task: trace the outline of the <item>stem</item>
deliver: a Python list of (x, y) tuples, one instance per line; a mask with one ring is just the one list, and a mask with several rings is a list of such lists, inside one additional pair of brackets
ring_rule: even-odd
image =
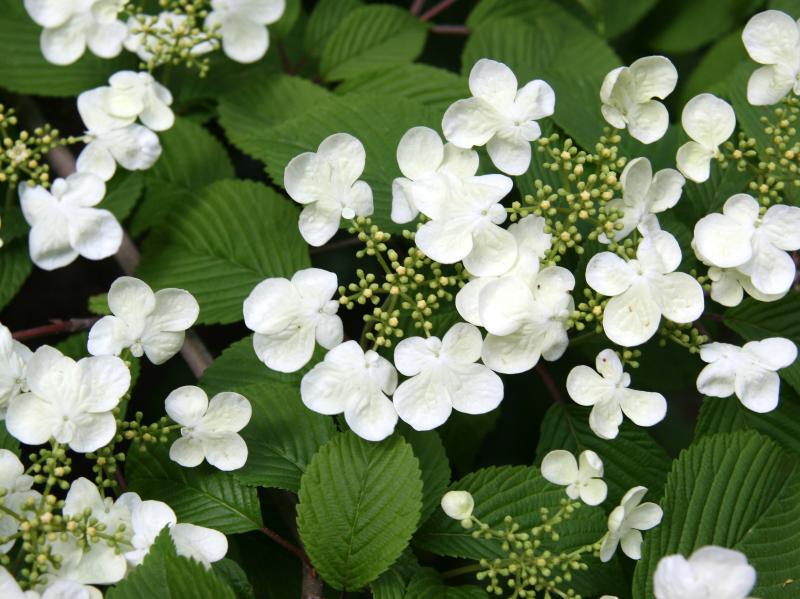
[(307, 556), (304, 551), (290, 542), (274, 531), (266, 527), (259, 529), (259, 531), (292, 553), (300, 559), (303, 564), (313, 568)]
[(441, 576), (443, 579), (454, 578), (462, 575), (467, 574), (478, 572), (484, 569), (480, 564), (472, 564), (453, 569), (442, 573)]
[(416, 16), (420, 13), (424, 6), (426, 0), (413, 0), (409, 10), (412, 15)]
[(12, 337), (17, 340), (24, 340), (47, 336), (62, 333), (69, 333), (89, 329), (100, 317), (92, 317), (90, 318), (73, 318), (65, 320), (54, 320), (48, 325), (44, 325), (23, 330), (12, 333)]
[(554, 400), (559, 403), (565, 403), (562, 395), (557, 385), (543, 364), (540, 361), (535, 368), (543, 383)]
[(430, 28), (431, 33), (449, 35), (469, 35), (471, 30), (465, 25), (446, 24), (442, 25), (434, 25)]
[(456, 0), (442, 0), (441, 2), (430, 9), (420, 16), (420, 20), (424, 22), (428, 21), (443, 11), (456, 2)]

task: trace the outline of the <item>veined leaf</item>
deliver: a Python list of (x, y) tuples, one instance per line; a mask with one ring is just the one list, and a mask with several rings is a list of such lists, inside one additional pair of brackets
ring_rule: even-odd
[(14, 297), (30, 275), (33, 266), (29, 256), (27, 239), (17, 239), (0, 248), (0, 309), (6, 306)]
[(485, 599), (487, 595), (483, 588), (474, 585), (450, 586), (445, 585), (437, 572), (430, 568), (423, 568), (410, 582), (403, 599)]
[(450, 482), (450, 468), (446, 452), (440, 437), (436, 431), (415, 431), (411, 427), (403, 426), (400, 432), (412, 446), (415, 455), (419, 461), (423, 485), (423, 503), (420, 522), (424, 522), (437, 508), (440, 504), (441, 499)]
[(331, 35), (346, 16), (356, 9), (363, 6), (362, 0), (320, 0), (314, 7), (309, 17), (304, 38), (304, 49), (310, 56), (317, 58), (322, 54), (325, 44)]

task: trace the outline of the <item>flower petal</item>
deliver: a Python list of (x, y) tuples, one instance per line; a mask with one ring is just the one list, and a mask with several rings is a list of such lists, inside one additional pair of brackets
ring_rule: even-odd
[(353, 398), (344, 411), (346, 422), (357, 435), (369, 441), (381, 441), (393, 433), (398, 418), (398, 414), (392, 402), (382, 393), (378, 391), (369, 391)]
[(257, 285), (245, 300), (243, 306), (243, 313), (246, 326), (257, 333), (265, 335), (280, 333), (286, 330), (297, 318), (300, 301), (300, 296), (293, 284), (289, 280), (282, 278), (268, 278)]
[(785, 251), (794, 251), (800, 249), (800, 207), (775, 204), (768, 209), (761, 220), (761, 231), (767, 235), (773, 246)]
[(341, 206), (337, 203), (325, 201), (318, 201), (305, 206), (300, 215), (298, 224), (301, 235), (306, 242), (315, 247), (320, 247), (329, 241), (338, 231), (342, 215)]
[(337, 133), (329, 136), (320, 143), (317, 153), (319, 157), (325, 160), (332, 168), (332, 178), (348, 185), (353, 185), (363, 173), (366, 161), (366, 152), (360, 140), (347, 133)]
[(557, 485), (564, 486), (571, 484), (578, 480), (578, 464), (573, 454), (568, 451), (562, 450), (554, 450), (546, 454), (541, 464), (540, 469), (542, 476), (550, 482)]
[(584, 406), (592, 406), (599, 402), (610, 400), (613, 396), (615, 384), (615, 381), (609, 381), (602, 377), (590, 367), (583, 365), (579, 365), (572, 368), (567, 377), (566, 384), (566, 388), (569, 396), (577, 403)]
[(219, 561), (225, 556), (228, 550), (228, 542), (226, 536), (220, 532), (212, 529), (187, 523), (178, 523), (170, 528), (170, 534), (175, 544), (176, 552), (182, 556), (194, 559), (206, 565)]
[(702, 315), (704, 308), (704, 296), (702, 287), (693, 276), (680, 272), (674, 272), (664, 275), (658, 282), (660, 309), (664, 317), (674, 322), (682, 324), (694, 322)]
[(150, 362), (156, 365), (163, 364), (177, 354), (183, 347), (185, 340), (185, 331), (175, 332), (164, 331), (160, 332), (147, 334), (142, 340), (144, 353)]
[(667, 109), (662, 103), (655, 100), (644, 102), (631, 105), (628, 115), (628, 130), (632, 136), (644, 144), (650, 144), (662, 138), (665, 134), (669, 125), (669, 114)]
[(510, 175), (522, 175), (527, 171), (530, 165), (532, 152), (530, 141), (521, 138), (496, 134), (488, 141), (487, 148), (490, 157), (495, 166), (503, 172)]
[(427, 127), (420, 126), (409, 129), (402, 137), (397, 148), (397, 161), (402, 174), (412, 180), (419, 179), (434, 174), (444, 160), (444, 145), (438, 133)]
[(749, 241), (753, 233), (752, 227), (723, 214), (713, 213), (700, 219), (695, 225), (693, 242), (697, 250), (705, 260), (720, 268), (729, 268), (739, 266), (750, 260), (753, 254), (752, 246)]
[(641, 559), (641, 547), (643, 540), (641, 532), (635, 529), (632, 529), (625, 533), (620, 540), (620, 545), (623, 553), (632, 559), (637, 560)]
[(97, 356), (80, 359), (77, 364), (81, 383), (80, 390), (80, 409), (89, 412), (107, 412), (117, 406), (120, 400), (129, 389), (131, 380), (130, 371), (123, 361), (113, 356)]
[(24, 6), (26, 11), (34, 22), (44, 28), (52, 28), (60, 26), (64, 23), (71, 17), (75, 10), (74, 3), (63, 0), (24, 0)]
[(767, 369), (775, 371), (789, 366), (793, 364), (797, 357), (797, 346), (792, 341), (784, 338), (775, 337), (746, 343), (742, 348), (745, 353), (760, 365)]
[(787, 13), (776, 10), (766, 10), (755, 15), (747, 23), (742, 33), (742, 40), (748, 53), (753, 60), (759, 63), (768, 65), (775, 64), (790, 64), (796, 61), (798, 43), (800, 43), (800, 34), (797, 23)]
[(260, 360), (273, 370), (280, 372), (295, 372), (307, 364), (312, 357), (315, 345), (315, 328), (308, 323), (303, 325), (299, 324), (279, 333), (264, 335), (258, 333), (254, 334), (253, 343), (254, 349)]
[(592, 256), (586, 268), (586, 280), (588, 285), (597, 292), (610, 297), (616, 296), (628, 290), (634, 281), (634, 274), (628, 263), (614, 253), (608, 252), (602, 252)]
[(509, 231), (489, 222), (484, 222), (473, 230), (472, 235), (473, 245), (469, 253), (463, 257), (463, 264), (469, 272), (478, 276), (490, 276), (502, 274), (510, 269), (516, 260), (517, 256), (517, 242)]
[(623, 421), (623, 414), (618, 402), (614, 398), (597, 402), (593, 407), (589, 416), (589, 425), (593, 432), (599, 437), (607, 440), (616, 438), (619, 432), (619, 427)]
[(65, 66), (74, 63), (84, 54), (86, 47), (86, 24), (84, 18), (80, 15), (72, 17), (60, 26), (52, 28), (45, 28), (42, 32), (40, 40), (40, 46), (42, 53), (47, 61), (53, 64)]
[(647, 427), (652, 426), (663, 420), (666, 414), (667, 406), (664, 396), (658, 393), (634, 390), (627, 388), (617, 390), (617, 397), (621, 408), (625, 416), (626, 416), (638, 426)]
[(757, 576), (754, 568), (749, 564), (745, 555), (738, 551), (716, 546), (705, 546), (692, 553), (689, 559), (689, 563), (698, 582), (706, 588), (711, 588), (722, 597), (746, 597), (754, 588)]
[(486, 144), (495, 134), (499, 126), (497, 114), (486, 102), (478, 98), (470, 98), (456, 101), (445, 112), (442, 123), (442, 129), (447, 140), (460, 148), (469, 148)]
[(607, 485), (603, 480), (595, 478), (589, 481), (580, 489), (580, 496), (581, 500), (588, 505), (595, 506), (602, 504), (607, 497), (608, 491)]
[(675, 67), (667, 57), (657, 55), (639, 58), (630, 65), (629, 70), (633, 77), (635, 89), (637, 94), (636, 99), (639, 103), (655, 98), (663, 99), (674, 90), (678, 80), (678, 73)]
[(148, 322), (148, 329), (160, 331), (179, 332), (184, 331), (193, 325), (199, 316), (199, 306), (196, 299), (187, 290), (172, 288), (166, 288), (155, 293), (155, 305)]
[(603, 329), (610, 340), (625, 347), (631, 347), (639, 345), (650, 339), (657, 331), (661, 317), (660, 307), (654, 299), (648, 286), (644, 283), (636, 283), (628, 290), (622, 294), (612, 298), (607, 304), (603, 317)]
[(501, 110), (508, 108), (513, 102), (517, 93), (517, 80), (511, 69), (503, 63), (489, 59), (483, 58), (476, 62), (470, 71), (469, 82), (470, 92), (476, 97), (485, 101), (490, 105)]
[(792, 91), (795, 81), (795, 77), (792, 71), (781, 66), (766, 66), (756, 69), (750, 76), (747, 87), (747, 102), (755, 106), (764, 106), (778, 103), (788, 94)]
[(260, 60), (265, 54), (269, 45), (269, 37), (268, 30), (263, 25), (248, 18), (246, 14), (229, 16), (222, 23), (221, 29), (223, 50), (228, 57), (239, 63), (251, 63)]
[(121, 246), (123, 235), (122, 227), (113, 214), (105, 209), (83, 208), (71, 211), (68, 222), (68, 232), (71, 246), (84, 257), (91, 260), (100, 260), (111, 256), (117, 252)]
[(447, 331), (442, 340), (441, 354), (448, 359), (463, 363), (470, 363), (475, 362), (480, 359), (482, 344), (482, 337), (480, 332), (475, 326), (465, 323), (456, 323)]
[(667, 168), (659, 171), (653, 177), (647, 196), (649, 206), (652, 213), (659, 213), (675, 206), (680, 199), (685, 181), (684, 177), (675, 169)]
[(412, 426), (415, 430), (422, 431), (431, 430), (445, 423), (449, 417), (452, 410), (450, 396), (433, 371), (427, 371), (410, 378), (399, 385), (393, 396), (394, 407), (402, 420)]
[(552, 115), (555, 110), (555, 93), (552, 87), (546, 82), (542, 80), (534, 80), (529, 82), (516, 93), (514, 104), (514, 116), (521, 121), (532, 120), (538, 120)]
[(303, 204), (307, 204), (321, 200), (327, 197), (327, 187), (326, 183), (330, 178), (330, 165), (320, 158), (314, 152), (306, 152), (293, 157), (285, 168), (283, 184), (289, 196), (296, 202)]
[(59, 424), (60, 416), (53, 408), (51, 403), (43, 400), (33, 393), (23, 393), (14, 398), (9, 405), (5, 420), (6, 427), (11, 435), (23, 443), (30, 445), (41, 445), (48, 441)]
[(116, 162), (113, 156), (107, 148), (99, 141), (92, 141), (86, 145), (77, 158), (76, 167), (78, 172), (84, 173), (91, 173), (106, 181), (110, 180), (113, 176), (116, 170)]
[(452, 264), (465, 258), (473, 249), (472, 227), (462, 219), (450, 219), (448, 220), (431, 220), (418, 229), (415, 238), (415, 243), (426, 255), (434, 260), (443, 264)]
[(682, 112), (682, 124), (685, 131), (692, 139), (708, 149), (717, 147), (729, 138), (735, 129), (736, 121), (734, 110), (729, 103), (709, 93), (704, 93), (696, 96), (687, 103)]
[(490, 334), (485, 337), (482, 353), (482, 360), (487, 366), (496, 372), (508, 374), (515, 374), (527, 371), (534, 367), (541, 356), (543, 341), (538, 335), (532, 334), (528, 331), (522, 329), (513, 333), (502, 336)]
[(73, 419), (74, 431), (72, 438), (68, 443), (71, 449), (79, 453), (93, 452), (109, 443), (117, 432), (116, 419), (110, 411), (96, 414), (80, 414)]
[(713, 156), (713, 150), (707, 148), (694, 141), (689, 141), (682, 145), (678, 150), (676, 157), (676, 164), (678, 169), (684, 176), (692, 181), (699, 183), (705, 182), (710, 177), (710, 167)]
[(515, 277), (505, 277), (493, 281), (486, 285), (479, 296), (479, 305), (482, 323), (490, 334), (502, 336), (516, 332), (529, 316), (533, 298), (529, 289), (522, 280)]
[(205, 457), (205, 449), (203, 443), (200, 439), (192, 437), (181, 437), (174, 441), (169, 450), (169, 456), (171, 460), (184, 467), (195, 467), (200, 465)]
[(201, 425), (203, 432), (238, 432), (248, 424), (252, 415), (252, 408), (250, 403), (243, 395), (233, 392), (221, 392), (214, 396), (209, 403), (205, 414), (202, 419)]
[(123, 46), (123, 42), (129, 33), (126, 25), (120, 21), (116, 20), (108, 23), (102, 23), (94, 22), (86, 33), (88, 46), (92, 53), (99, 57), (108, 59), (116, 57), (121, 53)]
[(296, 272), (291, 279), (291, 283), (297, 291), (301, 299), (310, 306), (322, 308), (336, 293), (338, 286), (337, 277), (335, 273), (317, 268), (307, 268)]
[(773, 245), (766, 234), (758, 230), (752, 239), (753, 254), (750, 260), (737, 268), (749, 277), (754, 287), (761, 292), (767, 294), (783, 294), (793, 285), (796, 269), (794, 262), (788, 253), (777, 248)]
[(175, 422), (184, 426), (192, 427), (197, 425), (201, 420), (208, 408), (208, 398), (205, 392), (197, 386), (186, 385), (173, 390), (168, 396), (165, 401), (165, 409), (168, 416)]
[(778, 373), (760, 369), (748, 369), (743, 372), (737, 372), (734, 383), (735, 393), (745, 407), (757, 413), (765, 413), (770, 412), (776, 408), (779, 402), (780, 378)]
[(245, 465), (248, 455), (248, 449), (246, 444), (242, 437), (235, 433), (228, 432), (211, 435), (204, 435), (202, 440), (205, 457), (209, 464), (223, 471), (231, 471), (239, 469)]
[(448, 389), (450, 393), (453, 408), (460, 412), (470, 414), (482, 414), (494, 410), (502, 402), (504, 390), (501, 378), (491, 370), (482, 364), (466, 364), (452, 367), (452, 371), (459, 386), (451, 385)]

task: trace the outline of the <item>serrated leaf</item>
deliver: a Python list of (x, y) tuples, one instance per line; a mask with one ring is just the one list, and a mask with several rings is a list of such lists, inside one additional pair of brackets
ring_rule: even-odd
[(248, 578), (246, 573), (238, 563), (228, 558), (224, 558), (212, 565), (213, 572), (234, 592), (236, 599), (256, 599), (254, 590)]
[(148, 445), (146, 451), (141, 451), (139, 446), (134, 444), (127, 454), (126, 473), (129, 488), (141, 495), (143, 499), (155, 499), (166, 502), (176, 513), (178, 520), (215, 529), (226, 534), (240, 533), (261, 528), (262, 523), (256, 488), (246, 486), (237, 480), (232, 473), (219, 471), (205, 463), (195, 468), (183, 468), (169, 458), (168, 449), (160, 444)]
[(419, 461), (423, 485), (423, 503), (420, 522), (424, 522), (437, 508), (440, 504), (441, 499), (450, 482), (450, 468), (446, 452), (440, 437), (436, 431), (416, 431), (404, 425), (399, 431), (412, 446), (415, 455)]
[(662, 556), (678, 553), (688, 556), (691, 552), (703, 546), (714, 545), (735, 549), (744, 553), (758, 573), (758, 583), (752, 594), (765, 599), (786, 598), (786, 581), (800, 578), (800, 545), (796, 540), (800, 534), (800, 474), (796, 461), (768, 438), (751, 431), (732, 434), (714, 435), (703, 439), (680, 454), (668, 477), (664, 496), (660, 503), (665, 513), (660, 525), (646, 534), (641, 558), (635, 570), (633, 590), (635, 599), (645, 599), (653, 596), (652, 578), (658, 562)]
[(315, 6), (309, 17), (304, 38), (304, 49), (310, 56), (317, 58), (321, 55), (326, 41), (346, 16), (354, 10), (364, 5), (360, 0), (320, 0)]
[(29, 257), (27, 239), (17, 239), (0, 247), (0, 309), (4, 308), (15, 296), (27, 279), (32, 270), (32, 263)]
[(410, 582), (405, 594), (401, 599), (484, 599), (488, 596), (484, 589), (475, 585), (448, 586), (442, 581), (439, 574), (431, 568), (423, 568)]
[(408, 548), (393, 565), (370, 584), (370, 589), (373, 599), (404, 599), (407, 585), (413, 576), (420, 571), (420, 567), (412, 551)]
[(422, 482), (417, 461), (410, 445), (397, 434), (379, 443), (366, 442), (350, 431), (336, 436), (316, 454), (301, 481), (298, 510), (298, 530), (309, 558), (326, 582), (337, 589), (350, 590), (359, 589), (372, 581), (396, 561), (409, 542), (419, 520), (422, 498)]
[(302, 239), (297, 228), (298, 210), (285, 199), (264, 185), (247, 181), (219, 181), (199, 190), (192, 205), (184, 210), (180, 219), (171, 219), (167, 226), (145, 244), (138, 275), (155, 288), (174, 287), (186, 289), (196, 297), (200, 306), (199, 323), (228, 323), (242, 320), (242, 303), (256, 285), (268, 277), (290, 277), (298, 270), (309, 266), (308, 247)]

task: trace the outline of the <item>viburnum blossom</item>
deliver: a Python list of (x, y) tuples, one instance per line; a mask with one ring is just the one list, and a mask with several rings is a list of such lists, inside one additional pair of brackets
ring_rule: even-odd
[(20, 185), (20, 203), (25, 219), (31, 227), (29, 238), (29, 248), (31, 259), (36, 265), (45, 270), (53, 270), (67, 265), (74, 261), (79, 255), (91, 260), (101, 260), (116, 253), (122, 242), (123, 231), (119, 223), (111, 212), (96, 207), (105, 196), (105, 184), (100, 178), (88, 173), (75, 173), (64, 179), (56, 179), (49, 190), (39, 186)]
[(448, 517), (461, 521), (467, 521), (471, 518), (474, 508), (474, 498), (468, 491), (458, 490), (446, 492), (441, 501), (441, 507)]
[(397, 386), (397, 372), (392, 364), (373, 350), (364, 351), (355, 341), (347, 341), (329, 351), (321, 362), (304, 375), (301, 382), (301, 399), (308, 408), (321, 414), (332, 415), (343, 413), (347, 423), (356, 434), (369, 441), (381, 441), (393, 432), (398, 418), (397, 413), (388, 395), (392, 394)]
[(780, 378), (777, 371), (793, 364), (797, 357), (797, 347), (791, 340), (774, 337), (756, 341), (747, 342), (743, 347), (718, 342), (706, 344), (700, 348), (700, 357), (708, 364), (700, 373), (697, 380), (697, 389), (702, 394), (717, 397), (728, 397), (735, 394), (744, 406), (755, 412), (763, 413), (773, 411), (779, 403)]
[(519, 90), (517, 79), (509, 67), (502, 63), (484, 58), (475, 63), (470, 73), (469, 86), (473, 97), (457, 101), (448, 108), (443, 118), (442, 129), (447, 140), (459, 147), (466, 148), (486, 145), (490, 157), (497, 168), (510, 175), (520, 175), (526, 172), (530, 164), (532, 152), (530, 142), (537, 140), (541, 135), (541, 128), (536, 121), (552, 115), (555, 108), (555, 94), (551, 86), (542, 80), (531, 81)]
[(550, 482), (557, 485), (566, 486), (566, 492), (569, 498), (574, 500), (580, 498), (585, 504), (593, 506), (598, 505), (605, 501), (607, 494), (607, 485), (602, 479), (604, 471), (603, 462), (594, 451), (588, 450), (582, 451), (577, 461), (573, 454), (564, 450), (554, 450), (545, 455), (540, 468), (543, 477)]
[(172, 94), (167, 88), (156, 81), (149, 72), (119, 71), (110, 77), (108, 88), (99, 88), (105, 92), (105, 106), (109, 114), (116, 118), (127, 120), (129, 124), (139, 119), (143, 125), (154, 131), (163, 131), (171, 128), (175, 120), (174, 114), (170, 107), (173, 101)]
[(693, 552), (688, 559), (681, 555), (670, 555), (660, 558), (653, 579), (655, 599), (746, 599), (756, 584), (756, 570), (748, 563), (747, 558), (743, 553), (731, 549), (715, 546), (705, 546)]
[(223, 392), (216, 395), (209, 401), (205, 392), (197, 386), (183, 386), (171, 392), (165, 402), (166, 411), (170, 418), (181, 425), (181, 437), (172, 444), (169, 454), (172, 460), (185, 467), (196, 467), (205, 459), (213, 466), (226, 471), (239, 469), (246, 463), (248, 452), (247, 445), (238, 432), (249, 423), (252, 413), (252, 408), (248, 400), (242, 395), (232, 392)]
[(373, 212), (373, 201), (372, 190), (366, 182), (358, 180), (364, 170), (366, 159), (365, 149), (359, 140), (347, 133), (336, 133), (321, 142), (316, 152), (306, 152), (295, 157), (288, 163), (284, 172), (284, 185), (289, 196), (295, 201), (304, 205), (299, 221), (299, 229), (303, 238), (312, 246), (324, 246), (335, 234), (342, 218), (351, 219), (357, 216), (370, 216)]
[(90, 330), (88, 341), (88, 352), (93, 355), (118, 355), (125, 349), (130, 349), (132, 356), (141, 357), (144, 353), (153, 364), (161, 364), (176, 354), (183, 345), (186, 331), (196, 320), (199, 314), (199, 305), (190, 293), (181, 289), (167, 288), (154, 293), (146, 283), (133, 277), (120, 277), (112, 283), (108, 295), (108, 304), (112, 314), (101, 318)]
[[(714, 266), (710, 266), (708, 270), (708, 278), (711, 282), (710, 297), (715, 301), (725, 306), (730, 307), (736, 306), (742, 302), (745, 292), (756, 300), (763, 302), (769, 302), (776, 301), (783, 297), (786, 293), (774, 294), (765, 294), (756, 289), (749, 276), (734, 268), (725, 269)], [(700, 260), (707, 264), (701, 257)], [(695, 255), (698, 252), (695, 247)]]
[(429, 430), (444, 424), (453, 409), (468, 414), (479, 414), (491, 411), (499, 405), (503, 397), (503, 383), (499, 376), (483, 365), (476, 362), (480, 359), (483, 339), (480, 332), (475, 326), (465, 323), (457, 323), (451, 327), (442, 339), (432, 336), (427, 338), (413, 337), (402, 340), (397, 346), (394, 354), (395, 366), (400, 373), (410, 378), (399, 385), (394, 393), (394, 405), (400, 418), (417, 430)]
[[(30, 499), (38, 501), (42, 495), (32, 489), (34, 478), (26, 473), (23, 465), (14, 453), (6, 449), (0, 449), (0, 488), (4, 490), (4, 494), (2, 498), (2, 505), (18, 514), (22, 512), (23, 505)], [(0, 513), (0, 537), (11, 537), (19, 531), (20, 521), (9, 514)], [(6, 554), (16, 542), (14, 538), (0, 545), (0, 553)]]
[(665, 134), (669, 124), (669, 115), (665, 106), (653, 98), (663, 100), (674, 90), (678, 79), (678, 73), (671, 61), (663, 56), (651, 56), (638, 59), (628, 67), (618, 67), (607, 74), (600, 89), (601, 109), (604, 117), (609, 124), (618, 129), (627, 128), (632, 137), (646, 144), (655, 142)]
[(13, 339), (9, 330), (0, 323), (0, 419), (4, 419), (10, 401), (22, 392), (27, 391), (26, 375), (27, 363), (32, 355), (31, 350), (23, 344)]
[(800, 25), (786, 13), (775, 10), (768, 10), (757, 14), (750, 19), (743, 30), (742, 39), (747, 52), (753, 60), (766, 66), (758, 68), (751, 74), (747, 88), (747, 98), (749, 103), (755, 105), (769, 105), (777, 103), (789, 93), (800, 94)]
[(27, 365), (27, 381), (30, 391), (16, 396), (10, 403), (6, 417), (6, 425), (9, 433), (27, 445), (42, 445), (52, 437), (59, 443), (67, 444), (73, 450), (80, 453), (92, 452), (107, 444), (116, 435), (116, 421), (112, 411), (130, 386), (130, 373), (124, 362), (117, 357), (109, 356), (83, 358), (76, 362), (52, 347), (42, 346), (36, 350)]
[(571, 370), (567, 378), (566, 385), (568, 393), (573, 400), (580, 405), (592, 407), (589, 419), (590, 426), (594, 433), (603, 439), (613, 439), (618, 435), (619, 427), (623, 420), (623, 414), (639, 426), (652, 426), (665, 418), (667, 409), (666, 398), (658, 393), (630, 389), (630, 375), (624, 372), (622, 362), (614, 350), (607, 349), (600, 352), (596, 358), (596, 371), (585, 365), (578, 365)]
[(243, 309), (245, 324), (255, 332), (253, 343), (256, 354), (269, 368), (282, 372), (294, 372), (306, 365), (312, 357), (316, 341), (325, 349), (332, 349), (343, 341), (343, 323), (337, 314), (339, 302), (333, 298), (337, 290), (337, 276), (333, 273), (317, 268), (299, 270), (290, 280), (283, 278), (269, 278), (258, 284), (244, 301)]
[(730, 104), (710, 93), (703, 93), (691, 99), (684, 107), (681, 118), (683, 127), (690, 139), (678, 149), (676, 159), (677, 167), (686, 178), (698, 183), (705, 182), (709, 178), (711, 160), (721, 155), (718, 147), (730, 137), (735, 129), (736, 119), (734, 111)]
[(269, 45), (269, 34), (266, 26), (278, 22), (286, 8), (286, 0), (211, 0), (211, 9), (205, 21), (206, 28), (211, 29), (218, 27), (222, 38), (222, 48), (227, 56), (240, 63), (249, 63), (257, 61), (265, 55)]
[(701, 316), (704, 306), (703, 290), (697, 280), (685, 273), (675, 272), (681, 261), (680, 246), (673, 236), (665, 231), (656, 231), (644, 237), (637, 250), (636, 259), (626, 261), (612, 252), (603, 252), (593, 255), (586, 268), (586, 281), (591, 288), (605, 296), (611, 297), (603, 313), (603, 329), (610, 340), (620, 345), (629, 347), (639, 345), (650, 339), (657, 332), (662, 315), (676, 323), (690, 323)]
[(99, 589), (68, 580), (57, 580), (40, 591), (23, 591), (15, 579), (4, 567), (0, 566), (0, 596), (4, 599), (102, 599), (103, 595)]
[(600, 550), (600, 560), (607, 563), (616, 551), (617, 547), (621, 544), (622, 552), (635, 561), (641, 558), (641, 545), (643, 541), (641, 531), (652, 529), (660, 523), (663, 516), (663, 511), (657, 504), (649, 502), (640, 503), (648, 489), (640, 485), (629, 490), (622, 498), (620, 504), (610, 514), (608, 520), (608, 532), (603, 538)]

